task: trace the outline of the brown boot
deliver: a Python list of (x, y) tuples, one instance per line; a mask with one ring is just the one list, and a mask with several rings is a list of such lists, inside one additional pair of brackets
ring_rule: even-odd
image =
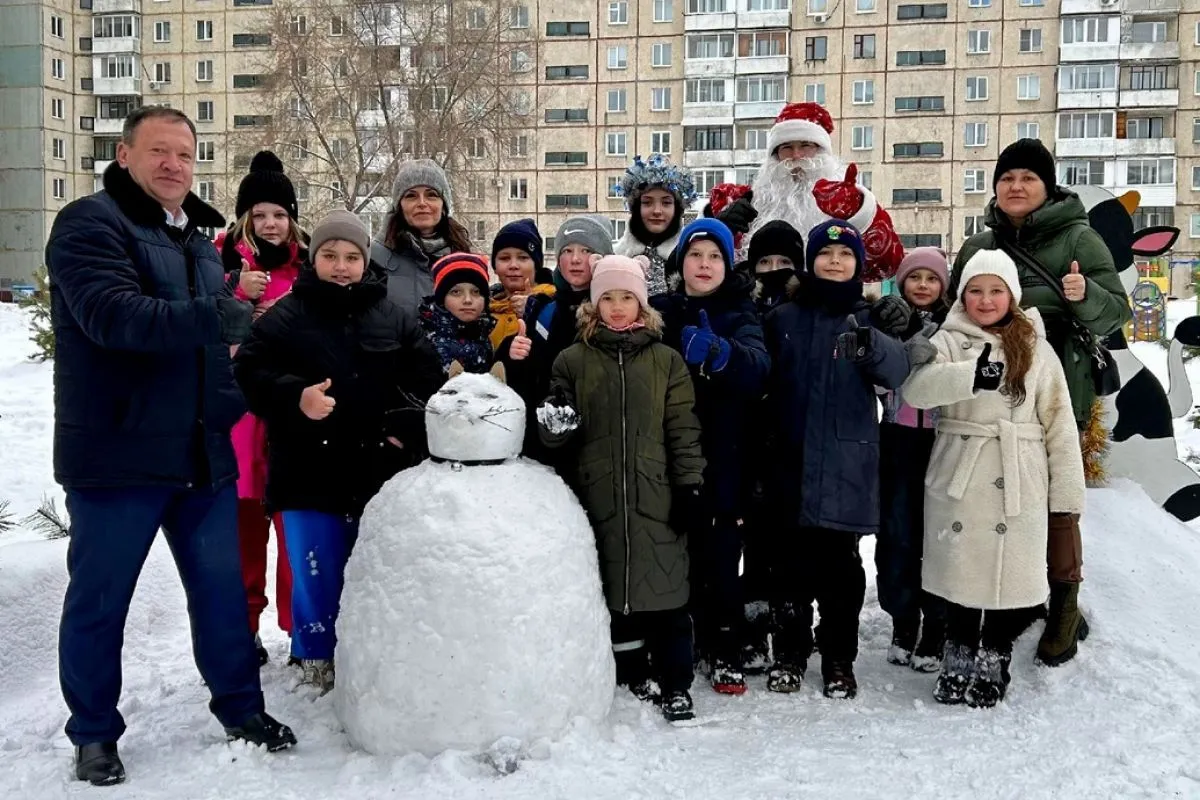
[(1078, 642), (1086, 639), (1089, 633), (1088, 623), (1078, 608), (1078, 595), (1080, 584), (1052, 580), (1049, 608), (1045, 630), (1039, 642), (1037, 650), (1037, 659), (1048, 666), (1058, 666), (1074, 658), (1078, 649)]

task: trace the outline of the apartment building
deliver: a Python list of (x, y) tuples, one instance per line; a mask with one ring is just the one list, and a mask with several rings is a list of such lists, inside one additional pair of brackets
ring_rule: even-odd
[[(611, 218), (615, 237), (622, 236), (628, 215), (614, 189), (634, 153), (664, 152), (693, 170), (702, 193), (721, 181), (748, 182), (765, 156), (766, 131), (784, 102), (808, 100), (825, 104), (838, 126), (833, 139), (843, 159), (860, 164), (860, 179), (888, 207), (907, 245), (938, 244), (951, 251), (982, 226), (994, 162), (1002, 146), (1021, 136), (1040, 137), (1057, 154), (1062, 182), (1099, 184), (1116, 192), (1136, 188), (1144, 197), (1138, 224), (1174, 224), (1183, 230), (1172, 261), (1200, 260), (1200, 10), (1181, 0), (647, 0), (514, 0), (508, 24), (537, 34), (536, 53), (512, 62), (513, 81), (529, 87), (528, 127), (466, 162), (454, 208), (480, 242), (513, 217), (532, 216), (549, 239), (566, 215), (587, 211)], [(25, 281), (38, 264), (53, 215), (64, 203), (91, 190), (114, 154), (122, 116), (139, 103), (166, 103), (190, 113), (199, 130), (196, 193), (228, 211), (264, 115), (261, 75), (272, 55), (271, 0), (0, 0), (5, 19), (0, 38), (0, 289)], [(381, 198), (364, 209), (376, 226), (387, 201)]]

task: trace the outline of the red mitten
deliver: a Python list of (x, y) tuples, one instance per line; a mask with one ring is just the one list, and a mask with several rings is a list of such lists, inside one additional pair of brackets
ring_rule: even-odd
[(876, 209), (875, 217), (863, 232), (863, 241), (867, 262), (862, 277), (863, 283), (882, 282), (895, 274), (904, 255), (904, 249), (896, 232), (889, 214), (881, 206)]
[(712, 216), (717, 216), (728, 205), (743, 197), (750, 192), (750, 186), (727, 183), (722, 183), (712, 187), (709, 193), (709, 205), (711, 209)]
[(863, 198), (861, 188), (857, 184), (857, 165), (851, 164), (847, 166), (844, 179), (840, 181), (825, 179), (818, 180), (813, 190), (813, 195), (820, 210), (829, 217), (848, 221), (862, 208)]

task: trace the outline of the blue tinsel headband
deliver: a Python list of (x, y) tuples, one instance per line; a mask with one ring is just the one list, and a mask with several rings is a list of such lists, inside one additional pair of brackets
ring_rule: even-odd
[(690, 172), (669, 162), (663, 155), (656, 153), (644, 160), (639, 154), (635, 156), (632, 165), (627, 168), (618, 188), (620, 195), (629, 198), (634, 198), (652, 188), (662, 188), (679, 198), (685, 206), (690, 206), (697, 197), (694, 180)]

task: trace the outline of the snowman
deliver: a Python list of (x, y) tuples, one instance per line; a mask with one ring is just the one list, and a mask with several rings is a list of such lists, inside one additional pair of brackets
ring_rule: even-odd
[(551, 469), (519, 457), (526, 419), (523, 400), (504, 383), (504, 368), (498, 364), (490, 374), (467, 374), (455, 363), (449, 380), (425, 407), (430, 459), (393, 477), (366, 507), (356, 547), (346, 569), (338, 626), (336, 712), (354, 745), (376, 755), (398, 755), (415, 751), (431, 756), (450, 748), (478, 752), (501, 746), (510, 749), (562, 734), (577, 717), (599, 722), (607, 715), (615, 692), (608, 614), (602, 594), (594, 535), (574, 494)]

